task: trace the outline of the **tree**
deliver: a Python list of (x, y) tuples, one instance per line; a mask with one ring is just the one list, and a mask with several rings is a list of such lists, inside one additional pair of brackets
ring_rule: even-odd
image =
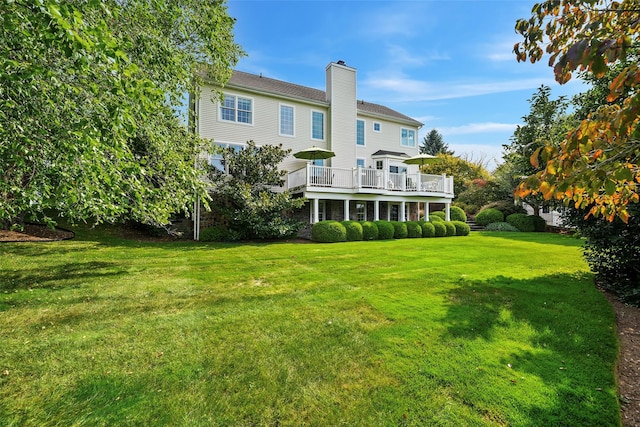
[(225, 83), (242, 52), (233, 41), (233, 21), (227, 14), (224, 1), (202, 2), (185, 0), (129, 1), (98, 1), (70, 2), (59, 0), (17, 0), (0, 4), (0, 70), (0, 202), (0, 226), (7, 227), (27, 219), (51, 221), (51, 210), (72, 221), (110, 222), (131, 219), (151, 224), (166, 224), (173, 213), (188, 210), (196, 195), (207, 199), (206, 187), (200, 178), (203, 168), (194, 161), (203, 148), (204, 142), (188, 132), (177, 115), (184, 93), (196, 87), (202, 71), (214, 82)]
[(237, 152), (232, 147), (220, 148), (224, 170), (211, 167), (209, 174), (212, 184), (212, 207), (215, 223), (231, 230), (230, 234), (239, 239), (267, 239), (291, 237), (297, 233), (303, 224), (288, 215), (300, 207), (305, 203), (305, 198), (293, 198), (289, 191), (274, 191), (273, 187), (283, 187), (286, 171), (278, 169), (278, 165), (292, 150), (283, 150), (281, 146), (266, 145), (258, 147), (253, 141), (249, 141), (247, 147)]
[[(537, 150), (546, 145), (557, 147), (564, 138), (572, 123), (572, 118), (565, 113), (569, 102), (563, 97), (551, 100), (551, 87), (542, 85), (529, 100), (530, 112), (522, 118), (524, 125), (518, 125), (510, 139), (511, 143), (503, 146), (504, 150), (503, 155), (504, 165), (501, 172), (505, 172), (506, 167), (510, 168), (509, 173), (513, 176), (515, 181), (520, 182), (522, 177), (533, 175), (541, 170), (540, 166), (533, 166), (529, 159)], [(534, 215), (539, 215), (540, 207), (546, 202), (541, 194), (529, 194), (520, 198), (534, 208)]]
[(624, 223), (629, 219), (628, 204), (639, 202), (638, 185), (640, 178), (638, 162), (640, 155), (640, 94), (637, 89), (640, 84), (640, 69), (637, 61), (623, 62), (633, 50), (633, 43), (640, 28), (640, 2), (636, 0), (623, 0), (619, 2), (610, 2), (603, 0), (566, 0), (562, 2), (551, 0), (534, 5), (530, 19), (517, 20), (516, 29), (525, 39), (517, 44), (513, 48), (519, 62), (529, 59), (534, 62), (542, 60), (544, 44), (557, 81), (562, 84), (568, 82), (576, 70), (598, 78), (604, 77), (611, 64), (623, 61), (610, 84), (607, 99), (611, 103), (601, 106), (567, 134), (566, 139), (557, 146), (549, 144), (537, 149), (530, 158), (534, 167), (541, 166), (541, 170), (527, 179), (518, 187), (517, 194), (523, 197), (533, 193), (541, 193), (546, 200), (554, 198), (567, 202), (579, 209), (589, 208), (587, 215), (602, 216), (612, 222), (617, 215)]
[(444, 154), (440, 156), (438, 161), (429, 163), (421, 167), (422, 172), (428, 174), (445, 174), (449, 176), (453, 176), (454, 184), (454, 191), (459, 194), (466, 190), (472, 181), (477, 178), (486, 179), (490, 179), (490, 174), (481, 163), (468, 160), (448, 154)]
[(432, 129), (423, 139), (422, 145), (420, 145), (420, 153), (433, 155), (444, 154), (452, 155), (455, 153), (449, 149), (448, 144), (445, 143), (442, 136), (436, 129)]

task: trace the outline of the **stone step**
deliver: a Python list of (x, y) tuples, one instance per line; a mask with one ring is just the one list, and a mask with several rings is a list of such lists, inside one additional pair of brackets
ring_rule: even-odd
[(485, 227), (478, 224), (471, 220), (467, 220), (466, 222), (469, 226), (471, 231), (481, 231), (485, 229)]

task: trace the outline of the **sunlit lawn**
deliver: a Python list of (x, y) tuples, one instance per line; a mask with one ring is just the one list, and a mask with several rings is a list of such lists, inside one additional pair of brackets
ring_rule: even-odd
[(190, 242), (156, 243), (127, 241), (94, 231), (81, 233), (76, 240), (53, 243), (0, 244), (0, 425), (196, 425), (247, 426), (254, 425), (373, 426), (416, 425), (608, 426), (619, 424), (614, 368), (617, 352), (612, 308), (594, 287), (576, 239), (551, 234), (489, 233), (458, 237), (333, 244), (209, 244)]

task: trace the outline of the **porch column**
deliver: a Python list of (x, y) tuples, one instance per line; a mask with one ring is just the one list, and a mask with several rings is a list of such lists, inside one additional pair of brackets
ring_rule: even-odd
[(402, 201), (400, 205), (400, 216), (399, 220), (403, 222), (406, 221), (405, 213), (406, 205), (405, 201)]
[(378, 221), (379, 219), (379, 202), (380, 201), (376, 200), (374, 202), (374, 221)]
[(319, 199), (311, 199), (312, 203), (312, 222), (310, 223), (314, 224), (318, 222), (319, 216)]
[(350, 200), (348, 199), (344, 201), (344, 221), (349, 220), (349, 204)]
[(424, 219), (425, 221), (429, 221), (429, 202), (427, 201), (425, 201), (424, 215)]
[(446, 221), (450, 221), (450, 209), (451, 203), (445, 203), (445, 219)]

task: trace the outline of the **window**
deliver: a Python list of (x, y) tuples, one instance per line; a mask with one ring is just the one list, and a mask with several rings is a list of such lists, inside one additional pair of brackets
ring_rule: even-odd
[(326, 202), (323, 200), (319, 200), (317, 201), (318, 205), (318, 221), (324, 221), (326, 218)]
[(357, 201), (356, 204), (356, 220), (359, 221), (366, 221), (366, 202), (362, 201)]
[(312, 165), (317, 166), (323, 166), (324, 164), (324, 159), (315, 159), (312, 161)]
[(280, 105), (280, 135), (290, 136), (294, 136), (294, 107), (285, 105)]
[(252, 124), (252, 99), (231, 95), (225, 94), (222, 102), (220, 106), (220, 116), (221, 120), (248, 124)]
[(382, 160), (377, 160), (376, 163), (376, 169), (378, 170), (382, 170), (384, 169), (384, 165)]
[(324, 140), (324, 113), (316, 111), (312, 111), (312, 139), (320, 140)]
[(402, 146), (411, 147), (415, 147), (415, 130), (407, 129), (402, 128), (401, 133), (401, 144)]
[(363, 158), (358, 158), (357, 157), (356, 162), (357, 167), (361, 168), (365, 168), (365, 159)]
[[(221, 153), (217, 153), (209, 156), (209, 164), (220, 171), (228, 174), (229, 172), (228, 168), (226, 167), (223, 155)], [(233, 148), (234, 151), (237, 152), (241, 151), (245, 146), (237, 144), (232, 144), (221, 143), (215, 145), (225, 148)]]
[(390, 165), (389, 170), (392, 173), (406, 173), (407, 171), (407, 167), (391, 166)]
[(390, 206), (389, 219), (391, 221), (399, 221), (399, 205), (395, 204), (391, 204)]
[(364, 146), (365, 144), (365, 122), (362, 120), (357, 120), (357, 127), (356, 132), (357, 130), (357, 135), (356, 144), (359, 146)]
[(373, 125), (373, 131), (376, 132), (381, 132), (381, 124), (378, 122), (374, 122)]

